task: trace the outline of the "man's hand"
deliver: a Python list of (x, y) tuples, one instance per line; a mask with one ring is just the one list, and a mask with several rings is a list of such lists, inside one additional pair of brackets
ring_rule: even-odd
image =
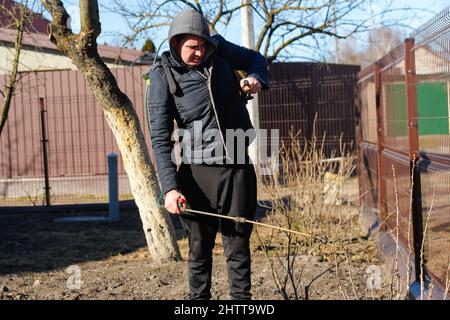
[(179, 207), (179, 203), (182, 203), (185, 208), (186, 199), (181, 193), (174, 189), (166, 193), (165, 198), (165, 208), (172, 214), (178, 215), (181, 214), (180, 208)]
[(244, 78), (240, 81), (240, 85), (242, 89), (245, 93), (249, 93), (254, 94), (259, 92), (260, 90), (261, 92), (261, 85), (260, 83), (256, 78), (252, 77), (246, 77), (248, 78)]

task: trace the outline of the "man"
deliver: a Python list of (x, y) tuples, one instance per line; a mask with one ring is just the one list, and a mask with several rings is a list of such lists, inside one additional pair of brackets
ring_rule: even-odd
[[(201, 14), (193, 10), (184, 10), (177, 15), (170, 26), (169, 35), (170, 52), (162, 53), (162, 61), (151, 68), (150, 75), (151, 83), (148, 96), (149, 117), (152, 142), (161, 189), (165, 196), (165, 207), (171, 214), (179, 214), (188, 234), (189, 250), (189, 282), (191, 299), (211, 299), (212, 252), (217, 231), (220, 227), (227, 264), (231, 298), (236, 299), (251, 299), (250, 258), (249, 242), (252, 229), (250, 224), (238, 225), (231, 221), (181, 212), (180, 204), (196, 210), (253, 219), (256, 211), (256, 175), (247, 153), (248, 142), (244, 144), (235, 143), (241, 136), (230, 134), (234, 132), (246, 133), (253, 128), (245, 105), (247, 101), (244, 93), (255, 93), (267, 88), (267, 64), (265, 58), (257, 52), (232, 44), (219, 35), (211, 36), (207, 23)], [(180, 129), (182, 156), (182, 163), (178, 169), (172, 156), (173, 142), (171, 138), (174, 128), (174, 119)], [(234, 70), (247, 71), (247, 77), (238, 82)]]

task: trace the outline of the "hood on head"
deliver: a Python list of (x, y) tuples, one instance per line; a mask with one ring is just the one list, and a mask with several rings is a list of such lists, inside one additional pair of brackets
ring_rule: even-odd
[(205, 18), (198, 12), (192, 9), (186, 9), (177, 14), (174, 18), (170, 26), (169, 33), (168, 37), (171, 55), (179, 62), (184, 63), (179, 56), (177, 50), (171, 46), (170, 47), (171, 39), (174, 37), (182, 35), (194, 35), (204, 39), (209, 43), (203, 62), (208, 60), (213, 53), (216, 49), (218, 42), (212, 38), (209, 29), (208, 24)]

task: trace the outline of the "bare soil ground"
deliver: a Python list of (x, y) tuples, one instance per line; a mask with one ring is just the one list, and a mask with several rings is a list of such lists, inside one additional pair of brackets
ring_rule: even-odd
[[(22, 214), (6, 214), (0, 216), (0, 299), (170, 299), (188, 299), (187, 262), (187, 244), (183, 230), (178, 230), (178, 241), (184, 261), (168, 263), (162, 266), (154, 266), (148, 253), (138, 212), (132, 210), (121, 213), (120, 223), (55, 223), (54, 219), (62, 216), (77, 215), (72, 213)], [(309, 299), (373, 299), (385, 299), (389, 297), (389, 292), (385, 281), (381, 290), (370, 291), (367, 287), (368, 267), (381, 264), (376, 248), (372, 241), (358, 238), (355, 243), (359, 249), (353, 250), (348, 263), (342, 265), (336, 275), (336, 268), (332, 268), (310, 286)], [(255, 236), (252, 240), (252, 266), (253, 298), (259, 300), (282, 299), (272, 277), (272, 269)], [(298, 259), (298, 268), (301, 272), (300, 296), (304, 298), (304, 287), (313, 279), (334, 265), (334, 261), (325, 255), (300, 255)], [(213, 299), (229, 299), (226, 265), (220, 238), (218, 235), (214, 255), (213, 286)], [(79, 268), (81, 282), (79, 288), (74, 288), (74, 270)], [(358, 207), (353, 209), (357, 216)]]

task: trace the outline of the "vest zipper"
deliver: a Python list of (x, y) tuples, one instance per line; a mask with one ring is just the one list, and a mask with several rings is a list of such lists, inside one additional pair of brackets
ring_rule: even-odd
[(220, 137), (222, 141), (225, 151), (226, 158), (230, 160), (231, 162), (231, 158), (230, 158), (228, 153), (226, 144), (223, 135), (220, 125), (216, 108), (213, 95), (212, 92), (211, 83), (213, 67), (212, 64), (210, 68), (209, 66), (209, 76), (207, 79), (207, 85), (211, 101), (212, 109), (213, 109), (216, 120), (218, 126)]

